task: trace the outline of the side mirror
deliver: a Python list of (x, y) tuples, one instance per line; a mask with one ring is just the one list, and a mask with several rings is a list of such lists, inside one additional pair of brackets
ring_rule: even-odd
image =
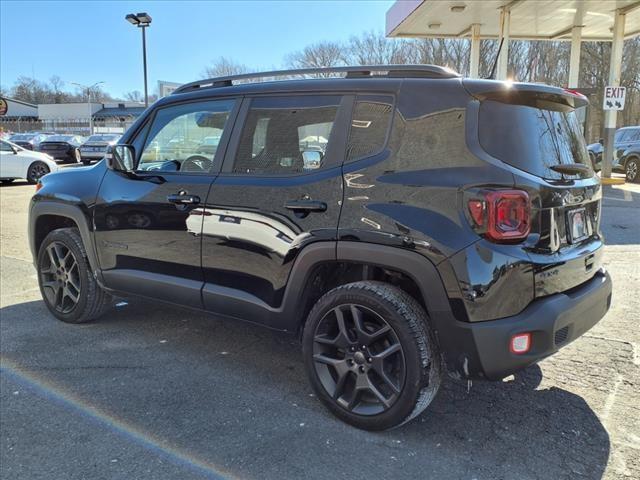
[(321, 165), (322, 157), (322, 152), (315, 150), (306, 150), (302, 152), (303, 164), (303, 170), (312, 170), (319, 169)]
[(135, 170), (135, 150), (133, 146), (129, 145), (115, 145), (111, 148), (111, 152), (106, 155), (108, 167), (115, 171), (126, 172), (131, 172)]
[(604, 144), (604, 140), (605, 139), (601, 138), (598, 140), (598, 144), (599, 142), (602, 146)]
[(11, 145), (11, 149), (13, 153), (13, 154), (17, 155), (19, 152), (19, 151), (16, 147), (12, 146)]

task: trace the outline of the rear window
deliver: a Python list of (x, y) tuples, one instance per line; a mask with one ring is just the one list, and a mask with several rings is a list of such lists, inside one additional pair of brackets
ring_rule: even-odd
[(562, 111), (544, 109), (528, 106), (509, 104), (488, 100), (481, 103), (479, 117), (479, 141), (484, 150), (492, 156), (508, 164), (537, 176), (557, 180), (563, 176), (549, 168), (555, 165), (577, 163), (590, 165), (588, 154), (579, 123), (574, 112), (570, 110)]

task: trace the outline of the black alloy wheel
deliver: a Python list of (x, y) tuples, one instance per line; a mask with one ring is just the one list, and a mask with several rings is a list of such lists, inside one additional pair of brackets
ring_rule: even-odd
[(112, 297), (99, 286), (91, 270), (88, 260), (86, 251), (79, 232), (76, 228), (62, 228), (51, 231), (45, 238), (39, 248), (37, 262), (38, 280), (42, 296), (46, 306), (55, 317), (67, 323), (83, 323), (97, 318), (105, 312), (111, 305)]
[(362, 305), (349, 304), (339, 305), (327, 312), (318, 325), (314, 338), (313, 358), (317, 375), (326, 390), (340, 406), (351, 412), (362, 415), (374, 415), (390, 408), (396, 401), (405, 381), (406, 371), (404, 355), (399, 339), (388, 323), (377, 313)]
[(28, 182), (32, 184), (36, 184), (42, 177), (50, 172), (49, 167), (43, 162), (37, 162), (33, 163), (29, 168), (27, 175)]
[(321, 402), (338, 418), (358, 428), (369, 430), (383, 430), (399, 426), (420, 414), (431, 402), (439, 389), (442, 373), (440, 355), (430, 327), (428, 315), (416, 299), (398, 287), (380, 281), (360, 281), (337, 287), (323, 295), (316, 303), (309, 314), (302, 335), (304, 362), (311, 384)]
[(63, 314), (68, 314), (77, 306), (80, 296), (81, 290), (80, 273), (77, 259), (71, 250), (61, 242), (52, 242), (46, 248), (46, 256), (44, 261), (40, 268), (41, 282), (43, 292), (49, 304), (53, 306), (55, 310)]

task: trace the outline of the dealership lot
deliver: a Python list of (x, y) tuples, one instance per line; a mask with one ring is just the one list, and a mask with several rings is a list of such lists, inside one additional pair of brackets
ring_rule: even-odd
[(0, 478), (257, 478), (559, 478), (640, 478), (640, 286), (640, 185), (605, 187), (602, 225), (607, 241), (605, 264), (614, 279), (613, 309), (594, 329), (555, 356), (504, 382), (465, 384), (448, 379), (434, 403), (418, 420), (396, 430), (376, 434), (355, 430), (331, 416), (313, 396), (306, 379), (297, 342), (256, 327), (139, 300), (123, 303), (94, 324), (74, 326), (55, 321), (42, 304), (28, 248), (26, 207), (34, 188), (20, 182), (0, 188), (0, 337), (2, 424), (0, 444)]

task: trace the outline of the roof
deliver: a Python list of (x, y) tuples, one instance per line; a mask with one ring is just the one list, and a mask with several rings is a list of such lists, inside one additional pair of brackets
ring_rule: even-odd
[(145, 108), (143, 107), (118, 107), (116, 108), (103, 108), (95, 113), (92, 117), (97, 118), (127, 117), (138, 117), (144, 112)]
[(7, 101), (9, 101), (17, 103), (28, 107), (37, 108), (37, 105), (22, 101), (23, 100), (20, 100), (8, 97), (0, 97)]
[(571, 40), (571, 27), (582, 26), (582, 41), (611, 41), (615, 9), (621, 9), (626, 12), (625, 27), (625, 38), (640, 35), (640, 1), (635, 0), (437, 0), (397, 0), (388, 11), (386, 15), (386, 35), (392, 37), (458, 38), (470, 36), (471, 25), (480, 23), (480, 37), (484, 39), (498, 38), (500, 23), (500, 7), (510, 7), (510, 38), (526, 40)]

